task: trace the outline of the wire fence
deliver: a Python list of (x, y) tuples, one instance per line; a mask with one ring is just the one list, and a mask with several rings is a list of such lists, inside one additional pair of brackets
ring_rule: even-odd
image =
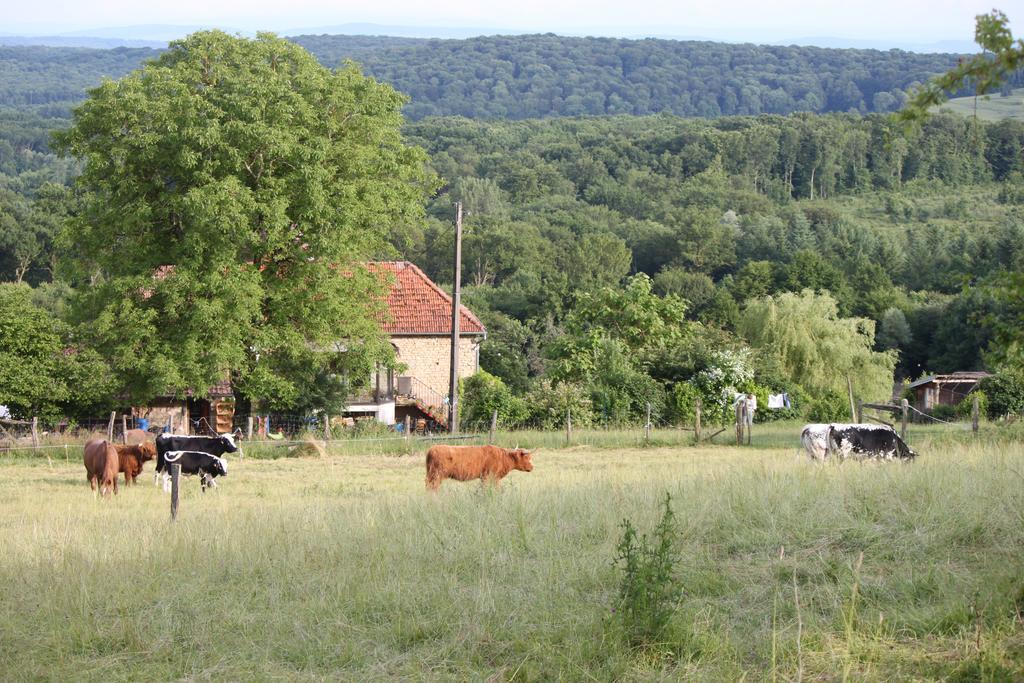
[[(716, 418), (674, 423), (652, 412), (648, 419), (628, 421), (603, 420), (593, 414), (577, 417), (570, 410), (561, 415), (548, 415), (508, 424), (493, 412), (490, 420), (462, 420), (457, 437), (448, 433), (447, 425), (421, 417), (407, 419), (402, 414), (394, 424), (383, 424), (372, 415), (350, 416), (307, 415), (278, 413), (235, 414), (230, 424), (247, 457), (281, 457), (309, 452), (309, 444), (316, 443), (320, 450), (336, 453), (400, 454), (421, 451), (438, 442), (467, 443), (492, 443), (509, 446), (560, 448), (569, 445), (604, 447), (692, 446), (713, 443), (722, 444), (736, 442), (735, 421)], [(136, 417), (113, 413), (103, 417), (56, 421), (0, 419), (0, 453), (45, 453), (52, 457), (78, 451), (91, 438), (107, 438), (119, 443), (130, 435), (133, 439), (152, 438), (171, 427), (167, 424), (155, 424)], [(786, 427), (776, 435), (772, 412), (758, 411), (744, 442), (785, 439)], [(973, 428), (970, 422), (943, 420), (909, 405), (909, 415), (919, 431), (929, 424), (959, 431)], [(188, 421), (188, 433), (206, 435), (217, 433), (209, 419), (200, 416)], [(173, 424), (177, 433), (184, 431), (181, 421)]]

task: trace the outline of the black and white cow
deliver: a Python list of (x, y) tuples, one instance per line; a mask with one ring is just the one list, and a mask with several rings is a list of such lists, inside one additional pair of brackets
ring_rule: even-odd
[(216, 456), (239, 451), (239, 447), (235, 442), (232, 434), (228, 433), (217, 436), (198, 436), (165, 434), (157, 435), (156, 440), (157, 455), (154, 481), (156, 485), (158, 475), (164, 472), (165, 460), (165, 454), (171, 451), (197, 451)]
[(834, 424), (829, 426), (827, 441), (829, 454), (834, 454), (842, 460), (849, 458), (891, 460), (899, 459), (910, 460), (917, 456), (892, 428), (884, 425), (862, 424)]
[[(201, 489), (204, 493), (207, 487), (216, 487), (215, 477), (220, 476), (227, 476), (227, 463), (225, 459), (205, 452), (197, 451), (186, 451), (181, 450), (165, 452), (165, 466), (176, 464), (181, 465), (181, 475), (188, 475), (198, 474), (200, 478)], [(170, 492), (170, 472), (164, 472), (164, 490)]]

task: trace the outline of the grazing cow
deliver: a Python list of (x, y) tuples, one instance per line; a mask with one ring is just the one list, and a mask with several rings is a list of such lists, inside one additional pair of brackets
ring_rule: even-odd
[(891, 460), (898, 459), (912, 460), (917, 454), (911, 450), (893, 429), (884, 425), (859, 424), (855, 425), (830, 425), (828, 432), (828, 452), (837, 454), (840, 459), (850, 458)]
[(483, 482), (490, 481), (496, 484), (513, 469), (529, 472), (533, 469), (531, 457), (532, 453), (522, 449), (507, 449), (494, 446), (455, 446), (437, 445), (430, 448), (426, 457), (426, 485), (429, 490), (437, 490), (444, 479), (454, 479), (460, 481), (479, 479)]
[(157, 454), (156, 469), (154, 479), (155, 484), (157, 480), (157, 476), (164, 471), (164, 458), (166, 453), (172, 451), (197, 451), (216, 456), (220, 456), (226, 453), (233, 453), (239, 451), (232, 434), (228, 433), (213, 437), (163, 434), (157, 436), (156, 440)]
[(115, 445), (119, 458), (119, 471), (124, 473), (126, 486), (134, 484), (138, 476), (142, 471), (144, 463), (157, 457), (157, 449), (154, 441), (146, 441), (140, 444), (132, 445)]
[(94, 439), (87, 442), (84, 447), (83, 459), (91, 489), (95, 492), (98, 484), (101, 495), (108, 496), (112, 492), (117, 493), (117, 481), (119, 470), (119, 458), (115, 446), (103, 439)]
[[(201, 490), (205, 493), (207, 487), (217, 487), (214, 478), (218, 476), (227, 476), (227, 464), (225, 459), (206, 452), (181, 450), (164, 453), (165, 465), (181, 464), (181, 475), (189, 475), (196, 474), (200, 475)], [(170, 492), (170, 476), (169, 472), (164, 472), (164, 490)]]

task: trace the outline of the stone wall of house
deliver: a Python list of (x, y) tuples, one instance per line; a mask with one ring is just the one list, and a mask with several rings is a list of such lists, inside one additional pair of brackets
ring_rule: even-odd
[[(448, 337), (437, 337), (420, 336), (416, 337), (392, 337), (391, 341), (398, 348), (397, 361), (408, 368), (398, 374), (411, 376), (443, 395), (447, 395), (450, 378), (450, 342)], [(461, 337), (459, 348), (459, 377), (467, 377), (478, 371), (478, 337)]]
[[(149, 419), (150, 427), (162, 427), (173, 424), (174, 432), (181, 434), (188, 433), (189, 424), (183, 402), (167, 399), (154, 399), (147, 406), (132, 407), (132, 417)], [(170, 420), (173, 416), (173, 423)]]

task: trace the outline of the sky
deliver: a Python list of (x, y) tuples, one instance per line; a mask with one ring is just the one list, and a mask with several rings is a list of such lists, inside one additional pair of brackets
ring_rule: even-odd
[(763, 42), (813, 36), (831, 36), (873, 41), (932, 42), (947, 40), (972, 41), (974, 16), (998, 6), (1017, 24), (1024, 24), (1024, 0), (679, 0), (433, 0), (379, 0), (375, 2), (344, 0), (31, 0), (0, 0), (0, 34), (49, 35), (71, 32), (87, 33), (91, 29), (157, 24), (215, 26), (238, 31), (271, 30), (284, 33), (295, 29), (367, 23), (395, 26), (478, 28), (491, 32), (545, 32), (633, 37), (642, 36), (704, 37), (717, 40)]

